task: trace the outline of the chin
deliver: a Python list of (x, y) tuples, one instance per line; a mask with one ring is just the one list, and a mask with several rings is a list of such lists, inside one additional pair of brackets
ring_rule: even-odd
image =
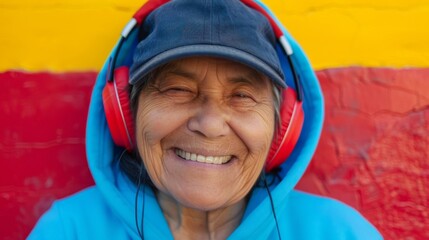
[(223, 194), (218, 191), (214, 191), (211, 189), (205, 188), (206, 191), (196, 188), (187, 191), (183, 189), (179, 192), (170, 192), (169, 196), (181, 205), (185, 207), (194, 209), (202, 211), (210, 211), (224, 208), (232, 205), (241, 200), (242, 198), (236, 196), (236, 197)]
[(224, 208), (232, 205), (236, 202), (232, 202), (226, 201), (222, 199), (217, 199), (209, 198), (211, 199), (204, 197), (200, 196), (197, 198), (188, 198), (190, 197), (181, 198), (181, 199), (177, 201), (182, 205), (186, 207), (202, 211), (211, 211)]

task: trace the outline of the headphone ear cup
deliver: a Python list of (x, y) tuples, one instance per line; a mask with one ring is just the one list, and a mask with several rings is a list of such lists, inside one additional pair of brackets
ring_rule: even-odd
[(295, 92), (292, 88), (287, 88), (282, 91), (282, 103), (280, 109), (280, 124), (279, 128), (276, 133), (271, 146), (266, 163), (265, 168), (266, 172), (268, 172), (275, 168), (279, 166), (288, 158), (295, 146), (297, 142), (302, 129), (304, 118), (304, 113), (302, 107), (302, 102), (297, 100), (297, 96)]
[(128, 81), (129, 77), (129, 71), (128, 67), (120, 67), (114, 70), (114, 80), (107, 82), (102, 94), (104, 108), (107, 121), (114, 143), (119, 146), (126, 148), (129, 152), (133, 149), (134, 143), (134, 128), (130, 106)]

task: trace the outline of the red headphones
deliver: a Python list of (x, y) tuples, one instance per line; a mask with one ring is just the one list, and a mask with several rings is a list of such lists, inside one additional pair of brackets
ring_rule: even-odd
[[(120, 41), (109, 66), (107, 81), (102, 93), (104, 107), (107, 121), (114, 143), (119, 146), (123, 147), (130, 151), (134, 148), (134, 139), (135, 131), (130, 107), (129, 88), (129, 71), (128, 66), (115, 67), (115, 63), (121, 48), (122, 44), (126, 39), (131, 31), (145, 19), (147, 15), (168, 1), (169, 0), (150, 0), (139, 9), (124, 29)], [(295, 92), (292, 88), (288, 87), (282, 91), (282, 101), (280, 109), (280, 126), (273, 140), (265, 165), (265, 170), (268, 172), (282, 164), (291, 153), (297, 142), (303, 126), (304, 118), (304, 114), (302, 106), (302, 94), (299, 79), (292, 62), (291, 56), (293, 52), (283, 33), (272, 18), (262, 7), (252, 0), (242, 0), (243, 3), (263, 14), (269, 20), (274, 32), (280, 43), (288, 60), (292, 73), (297, 91)]]

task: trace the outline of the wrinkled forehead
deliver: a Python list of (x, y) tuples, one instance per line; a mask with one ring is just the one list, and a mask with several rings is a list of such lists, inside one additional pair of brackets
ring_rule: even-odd
[(219, 77), (227, 80), (232, 83), (241, 83), (258, 87), (265, 87), (271, 84), (272, 86), (272, 81), (265, 75), (259, 72), (255, 69), (238, 62), (222, 58), (200, 56), (196, 56), (172, 61), (162, 66), (155, 70), (155, 74), (158, 79), (169, 75), (173, 75), (196, 81), (203, 79), (208, 74), (215, 74)]

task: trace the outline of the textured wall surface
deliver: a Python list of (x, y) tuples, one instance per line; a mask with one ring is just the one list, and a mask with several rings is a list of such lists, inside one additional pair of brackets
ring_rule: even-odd
[(429, 193), (427, 189), (429, 182), (429, 69), (373, 69), (356, 67), (318, 71), (318, 76), (326, 97), (326, 121), (320, 142), (312, 163), (298, 187), (314, 193), (330, 196), (341, 200), (356, 208), (375, 224), (387, 239), (429, 239)]
[(92, 180), (86, 162), (84, 141), (86, 118), (91, 88), (95, 77), (95, 73), (75, 74), (64, 74), (54, 75), (46, 73), (33, 74), (17, 72), (0, 73), (1, 84), (8, 91), (3, 91), (0, 95), (0, 107), (1, 111), (0, 124), (1, 128), (0, 137), (0, 239), (24, 239), (40, 215), (48, 209), (53, 200), (60, 198), (77, 191), (91, 184)]
[[(387, 239), (429, 239), (429, 196), (427, 189), (429, 178), (429, 45), (429, 2), (425, 0), (310, 0), (306, 1), (288, 0), (264, 0), (305, 50), (317, 71), (326, 99), (326, 120), (320, 143), (313, 161), (297, 188), (339, 199), (356, 208), (378, 227)], [(116, 41), (122, 28), (142, 2), (133, 0), (56, 0), (22, 1), (0, 0), (0, 83), (4, 87), (0, 94), (0, 215), (0, 239), (24, 239), (38, 218), (49, 206), (54, 199), (60, 198), (93, 184), (85, 159), (84, 136), (86, 117), (91, 88), (97, 72)]]
[[(373, 69), (356, 67), (317, 71), (326, 99), (326, 120), (321, 140), (313, 161), (299, 185), (299, 189), (336, 198), (356, 208), (376, 226), (387, 239), (428, 239), (429, 196), (426, 189), (429, 184), (429, 139), (429, 69)], [(0, 105), (3, 112), (0, 124), (4, 129), (0, 135), (1, 172), (0, 177), (0, 203), (3, 221), (0, 230), (0, 235), (8, 239), (24, 239), (37, 219), (50, 205), (52, 201), (77, 191), (93, 183), (87, 167), (84, 151), (84, 130), (91, 87), (96, 73), (62, 74), (6, 72), (0, 76), (8, 91), (0, 96)]]

